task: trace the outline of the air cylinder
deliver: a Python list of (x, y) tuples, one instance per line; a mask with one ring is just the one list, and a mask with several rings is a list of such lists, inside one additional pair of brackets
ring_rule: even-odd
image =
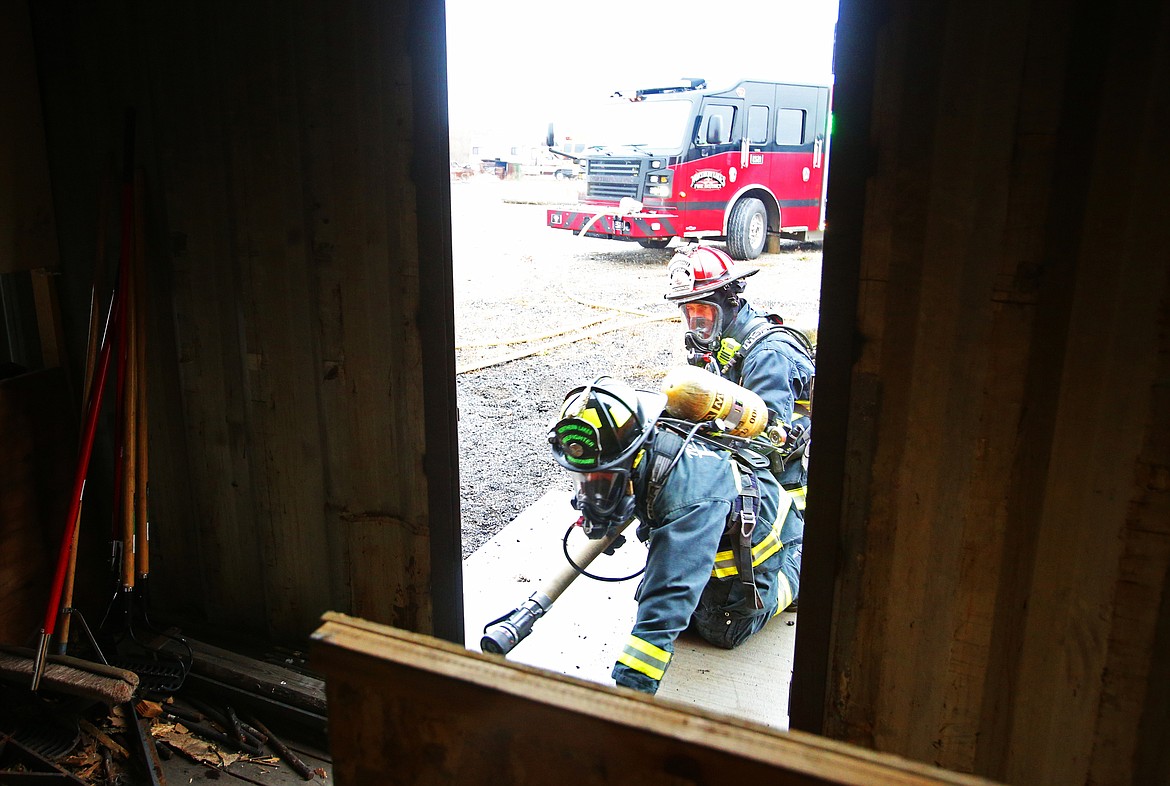
[(673, 417), (698, 422), (715, 420), (726, 433), (739, 437), (751, 438), (761, 434), (767, 426), (769, 414), (761, 397), (752, 391), (697, 366), (686, 365), (671, 369), (662, 382), (661, 390), (667, 397), (666, 411)]

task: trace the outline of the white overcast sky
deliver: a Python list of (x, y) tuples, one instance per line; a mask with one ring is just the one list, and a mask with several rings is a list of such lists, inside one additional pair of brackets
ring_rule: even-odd
[(837, 16), (837, 0), (762, 0), (722, 2), (715, 0), (630, 0), (600, 3), (558, 3), (547, 0), (446, 0), (450, 120), (453, 131), (492, 132), (541, 140), (550, 121), (565, 122), (573, 111), (614, 91), (672, 82), (683, 77), (703, 77), (711, 87), (729, 86), (744, 78), (827, 84), (831, 77), (834, 28)]

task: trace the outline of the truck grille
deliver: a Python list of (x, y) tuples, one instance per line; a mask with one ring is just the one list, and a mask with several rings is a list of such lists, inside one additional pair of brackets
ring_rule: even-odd
[(641, 186), (643, 179), (641, 168), (642, 161), (638, 159), (597, 158), (588, 160), (587, 177), (587, 197), (617, 201), (624, 197), (641, 199)]

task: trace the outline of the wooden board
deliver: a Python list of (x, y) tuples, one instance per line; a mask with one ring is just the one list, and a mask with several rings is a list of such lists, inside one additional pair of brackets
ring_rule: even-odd
[(331, 742), (335, 777), (339, 786), (378, 783), (431, 784), (599, 784), (689, 784), (722, 783), (905, 785), (989, 783), (981, 779), (960, 775), (800, 733), (779, 733), (753, 723), (713, 713), (691, 711), (673, 702), (540, 671), (434, 639), (330, 612), (314, 636), (313, 662), (324, 670), (331, 713)]
[(27, 2), (5, 2), (0, 4), (0, 70), (5, 76), (0, 82), (0, 105), (5, 108), (0, 114), (0, 273), (39, 268), (55, 268), (58, 264), (58, 249), (35, 56)]
[(76, 434), (61, 369), (23, 374), (0, 382), (0, 512), (0, 643), (25, 644), (41, 625), (48, 598), (51, 573), (65, 519), (76, 451)]

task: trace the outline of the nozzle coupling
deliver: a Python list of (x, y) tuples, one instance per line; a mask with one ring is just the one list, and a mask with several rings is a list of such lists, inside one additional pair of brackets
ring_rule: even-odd
[(509, 652), (530, 633), (535, 622), (548, 611), (553, 601), (543, 592), (537, 591), (532, 594), (523, 604), (502, 617), (487, 624), (480, 645), (481, 650), (486, 653), (505, 655)]

